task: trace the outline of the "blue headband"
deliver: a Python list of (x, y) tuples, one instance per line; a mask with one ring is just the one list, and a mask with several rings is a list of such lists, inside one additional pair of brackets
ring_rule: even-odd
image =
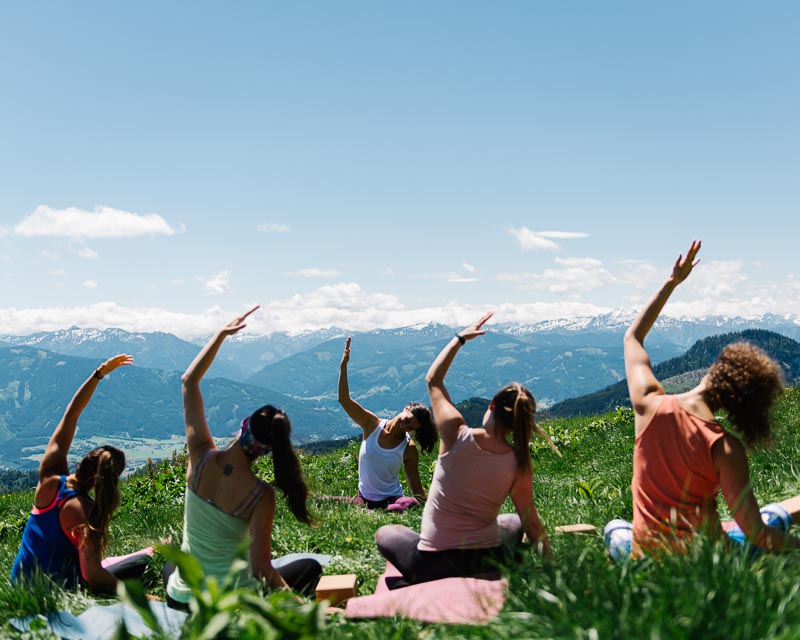
[(259, 441), (252, 433), (250, 426), (250, 418), (249, 416), (241, 421), (241, 427), (238, 438), (242, 448), (250, 457), (256, 458), (271, 452), (271, 447)]

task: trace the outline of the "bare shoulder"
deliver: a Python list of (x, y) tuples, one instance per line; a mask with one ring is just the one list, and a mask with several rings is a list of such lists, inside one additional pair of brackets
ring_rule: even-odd
[(50, 505), (57, 495), (60, 479), (60, 475), (50, 475), (39, 480), (35, 491), (34, 502), (34, 506), (39, 509), (43, 509)]
[(59, 510), (59, 521), (63, 531), (69, 532), (82, 525), (86, 524), (88, 520), (87, 513), (91, 506), (91, 499), (85, 496), (74, 496), (63, 503)]

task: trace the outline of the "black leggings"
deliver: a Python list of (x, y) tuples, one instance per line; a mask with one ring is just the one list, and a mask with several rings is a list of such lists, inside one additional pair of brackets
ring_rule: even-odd
[[(506, 565), (516, 560), (519, 554), (519, 546), (522, 540), (522, 527), (519, 518), (514, 514), (502, 514), (497, 518), (500, 529), (501, 544), (497, 547), (473, 549), (454, 549), (439, 551), (419, 551), (418, 546), (420, 538), (418, 533), (407, 527), (400, 525), (385, 525), (376, 532), (376, 542), (379, 552), (400, 571), (406, 583), (420, 583), (448, 577), (463, 577), (467, 576), (493, 578), (499, 577), (499, 566)], [(403, 585), (393, 580), (389, 588)]]
[[(309, 597), (315, 595), (315, 589), (322, 572), (322, 567), (318, 561), (311, 558), (302, 558), (288, 563), (277, 569), (290, 588), (295, 591)], [(167, 562), (162, 572), (163, 583), (165, 590), (170, 575), (175, 571), (176, 567), (171, 562)], [(171, 608), (188, 611), (188, 604), (173, 600), (167, 593), (167, 603)]]

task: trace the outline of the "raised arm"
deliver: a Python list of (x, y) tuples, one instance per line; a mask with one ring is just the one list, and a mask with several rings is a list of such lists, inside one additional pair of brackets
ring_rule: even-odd
[(40, 480), (54, 474), (62, 475), (69, 472), (67, 458), (76, 430), (79, 417), (90, 401), (100, 380), (120, 366), (129, 365), (133, 363), (133, 357), (126, 354), (119, 354), (105, 361), (84, 381), (68, 405), (64, 414), (51, 437), (39, 467), (39, 476)]
[(347, 366), (350, 358), (350, 352), (351, 338), (348, 336), (340, 365), (340, 370), (338, 382), (338, 401), (352, 420), (362, 428), (365, 438), (369, 436), (379, 424), (380, 420), (377, 415), (367, 410), (350, 396), (349, 387)]
[(700, 260), (694, 260), (701, 246), (700, 241), (693, 241), (685, 257), (679, 255), (673, 267), (672, 274), (642, 309), (626, 332), (624, 338), (624, 356), (628, 388), (631, 401), (636, 414), (637, 432), (645, 425), (655, 407), (654, 401), (658, 395), (664, 394), (664, 389), (653, 373), (651, 361), (644, 347), (644, 339), (652, 327), (673, 291), (691, 272), (693, 268)]
[(184, 373), (181, 379), (187, 444), (191, 463), (195, 465), (199, 458), (207, 449), (215, 446), (206, 420), (202, 395), (200, 389), (200, 381), (211, 365), (216, 355), (225, 338), (236, 333), (246, 326), (244, 322), (247, 317), (260, 307), (256, 306), (218, 329), (212, 337), (195, 358)]
[(440, 439), (439, 448), (440, 455), (446, 453), (455, 441), (460, 427), (465, 424), (463, 417), (453, 404), (444, 382), (445, 377), (460, 347), (468, 341), (487, 333), (482, 327), (492, 316), (494, 312), (488, 312), (474, 324), (464, 329), (454, 336), (442, 350), (430, 366), (426, 376), (426, 381), (431, 403), (431, 407)]

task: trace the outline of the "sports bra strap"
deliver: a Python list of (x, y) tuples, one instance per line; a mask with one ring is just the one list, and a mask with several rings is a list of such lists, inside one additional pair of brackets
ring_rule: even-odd
[(230, 514), (235, 517), (240, 517), (254, 506), (262, 496), (267, 484), (262, 480), (258, 480), (253, 489), (237, 509)]
[(190, 486), (193, 491), (197, 492), (201, 475), (206, 463), (208, 460), (211, 453), (216, 450), (210, 447), (203, 456), (197, 466), (193, 471), (193, 475)]

